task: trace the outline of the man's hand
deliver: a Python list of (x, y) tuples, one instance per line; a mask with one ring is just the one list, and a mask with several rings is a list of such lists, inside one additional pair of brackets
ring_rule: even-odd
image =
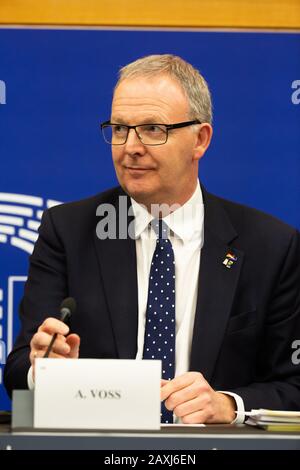
[(200, 372), (188, 372), (169, 381), (162, 379), (161, 388), (161, 400), (165, 402), (166, 408), (173, 411), (177, 417), (181, 418), (182, 423), (186, 424), (209, 423), (231, 423), (236, 417), (235, 411), (236, 409), (234, 398), (230, 396), (213, 390)]
[(35, 368), (34, 369), (35, 359), (43, 357), (51, 341), (53, 335), (56, 333), (57, 335), (53, 345), (52, 350), (49, 355), (50, 358), (79, 358), (79, 353), (80, 337), (75, 334), (68, 334), (69, 328), (66, 324), (55, 318), (47, 318), (39, 328), (32, 338), (30, 344), (31, 349), (30, 354), (30, 361), (32, 366), (33, 378), (34, 380)]

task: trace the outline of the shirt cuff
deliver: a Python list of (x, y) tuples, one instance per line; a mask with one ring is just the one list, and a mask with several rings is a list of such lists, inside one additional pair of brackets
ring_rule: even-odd
[(243, 400), (238, 394), (230, 392), (224, 391), (217, 391), (220, 393), (224, 393), (222, 394), (228, 395), (234, 398), (236, 405), (236, 418), (229, 424), (243, 424), (245, 419), (245, 411), (244, 402)]
[(28, 371), (27, 378), (27, 382), (29, 390), (34, 390), (35, 386), (35, 384), (33, 379), (32, 370), (32, 366), (31, 366)]

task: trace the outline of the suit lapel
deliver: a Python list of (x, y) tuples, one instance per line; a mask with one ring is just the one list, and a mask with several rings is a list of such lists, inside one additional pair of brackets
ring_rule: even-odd
[[(208, 193), (202, 188), (204, 200), (204, 244), (201, 255), (197, 305), (195, 317), (191, 356), (190, 370), (199, 370), (209, 382), (211, 379), (233, 303), (243, 260), (243, 253), (229, 245), (237, 236), (226, 213), (216, 198)], [(232, 254), (236, 259), (230, 267), (226, 267), (223, 263), (228, 253)]]
[[(137, 271), (136, 264), (136, 257), (135, 240), (128, 237), (121, 239), (117, 235), (117, 239), (110, 239), (100, 240), (95, 234), (95, 244), (102, 278), (109, 310), (119, 358), (126, 359), (134, 359), (137, 351), (138, 310)], [(130, 204), (130, 198), (121, 192), (117, 196), (123, 196), (122, 208), (119, 208), (119, 197), (117, 197), (113, 204), (116, 210), (117, 228), (117, 234), (119, 233), (119, 213), (121, 209), (123, 219), (128, 223), (133, 222), (133, 217), (124, 218), (124, 211), (128, 211)]]

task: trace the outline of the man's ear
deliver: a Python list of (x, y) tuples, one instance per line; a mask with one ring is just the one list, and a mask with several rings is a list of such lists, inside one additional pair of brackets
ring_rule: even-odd
[(205, 153), (210, 144), (213, 132), (212, 126), (208, 123), (204, 123), (199, 126), (196, 145), (194, 149), (194, 160), (200, 160)]

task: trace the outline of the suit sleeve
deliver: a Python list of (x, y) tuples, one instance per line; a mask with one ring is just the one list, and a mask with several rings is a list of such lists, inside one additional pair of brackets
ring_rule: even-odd
[(256, 364), (257, 371), (256, 376), (259, 380), (248, 385), (230, 390), (241, 396), (244, 401), (246, 411), (256, 408), (266, 408), (292, 410), (300, 410), (300, 365), (294, 360), (295, 356), (293, 346), (293, 342), (300, 339), (300, 235), (296, 230), (292, 236), (287, 250), (284, 254), (277, 278), (270, 296), (269, 307), (266, 315), (263, 336), (257, 339), (261, 344)]
[(10, 396), (13, 389), (27, 389), (27, 374), (30, 366), (29, 355), (31, 338), (45, 319), (50, 316), (58, 317), (60, 302), (68, 295), (66, 270), (67, 271), (65, 250), (62, 241), (56, 232), (52, 219), (51, 210), (44, 213), (39, 231), (39, 237), (35, 245), (34, 251), (30, 258), (29, 276), (25, 286), (24, 295), (20, 305), (19, 314), (21, 325), (21, 329), (13, 348), (12, 352), (8, 356), (4, 372), (4, 384)]

